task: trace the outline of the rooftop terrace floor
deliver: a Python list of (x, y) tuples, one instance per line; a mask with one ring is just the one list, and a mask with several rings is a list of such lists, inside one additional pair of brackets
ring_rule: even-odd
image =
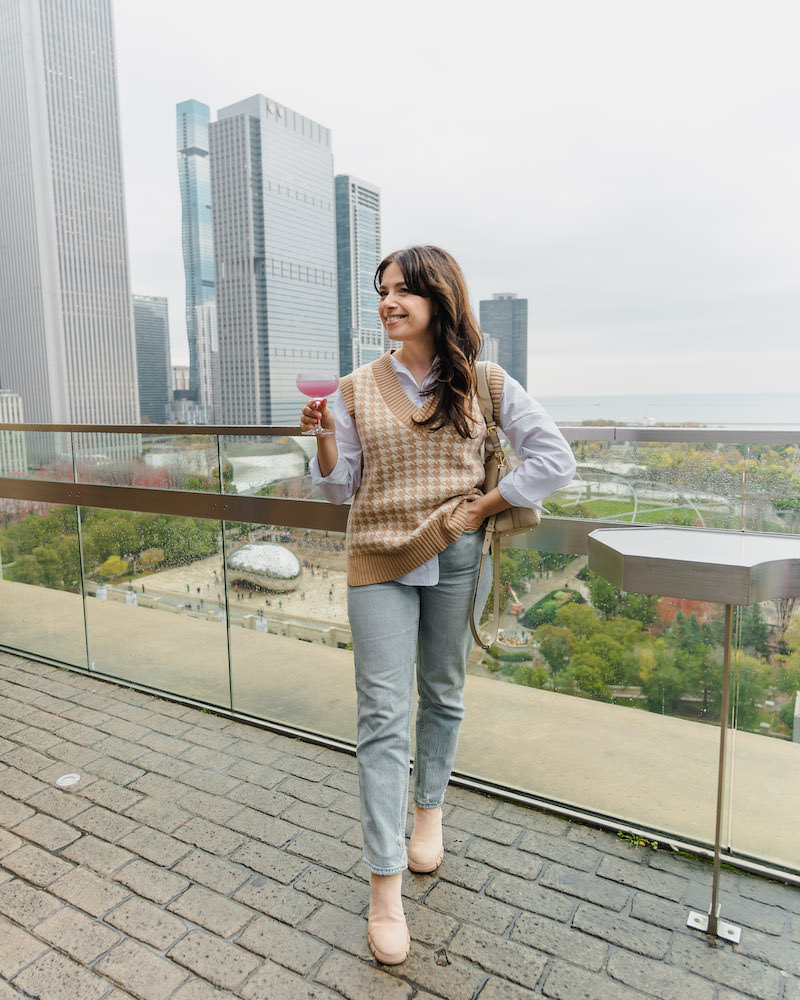
[[(44, 1000), (202, 1000), (229, 995), (251, 1000), (399, 1000), (437, 997), (452, 1000), (522, 1000), (539, 996), (571, 1000), (800, 1000), (800, 889), (731, 871), (722, 872), (721, 916), (743, 927), (740, 946), (711, 940), (685, 926), (689, 909), (706, 909), (710, 899), (711, 865), (667, 851), (632, 846), (613, 834), (455, 787), (449, 790), (445, 814), (446, 859), (434, 876), (405, 875), (405, 905), (413, 941), (410, 959), (393, 970), (375, 965), (366, 943), (367, 880), (360, 864), (357, 782), (354, 757), (97, 679), (0, 652), (0, 998), (40, 997)], [(57, 788), (56, 779), (71, 772), (81, 777), (68, 791)]]

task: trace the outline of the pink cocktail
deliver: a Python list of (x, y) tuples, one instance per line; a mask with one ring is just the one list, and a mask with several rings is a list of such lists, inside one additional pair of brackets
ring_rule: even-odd
[(298, 389), (304, 394), (314, 399), (322, 399), (336, 392), (338, 388), (339, 378), (309, 378), (298, 376), (296, 384)]
[[(339, 380), (338, 376), (325, 373), (315, 373), (297, 375), (296, 383), (298, 390), (311, 399), (315, 408), (318, 408), (322, 400), (336, 392), (338, 388)], [(334, 433), (324, 429), (318, 421), (312, 428), (301, 433), (308, 435), (326, 435)]]

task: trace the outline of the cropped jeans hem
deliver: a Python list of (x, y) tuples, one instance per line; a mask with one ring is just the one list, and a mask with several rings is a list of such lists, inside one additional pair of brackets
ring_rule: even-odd
[(444, 800), (444, 795), (438, 801), (430, 802), (421, 802), (415, 798), (415, 804), (418, 808), (423, 809), (431, 809), (438, 808), (443, 806)]
[(401, 866), (388, 868), (372, 866), (365, 858), (362, 858), (362, 863), (368, 872), (377, 876), (389, 876), (402, 873), (407, 869), (407, 859)]

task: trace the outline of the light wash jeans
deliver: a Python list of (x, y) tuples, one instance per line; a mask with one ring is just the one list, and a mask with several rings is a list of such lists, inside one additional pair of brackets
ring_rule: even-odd
[[(421, 808), (441, 806), (454, 761), (460, 725), (464, 714), (463, 691), (467, 659), (474, 643), (469, 625), (469, 611), (479, 564), (484, 532), (480, 530), (462, 535), (439, 555), (440, 579), (438, 585), (421, 587), (389, 582), (348, 588), (348, 609), (353, 640), (358, 708), (358, 761), (364, 865), (372, 874), (387, 875), (402, 872), (407, 866), (405, 827), (408, 803), (411, 719), (415, 659), (418, 696), (414, 774), (415, 800)], [(492, 581), (488, 558), (476, 603), (476, 618), (480, 615)]]

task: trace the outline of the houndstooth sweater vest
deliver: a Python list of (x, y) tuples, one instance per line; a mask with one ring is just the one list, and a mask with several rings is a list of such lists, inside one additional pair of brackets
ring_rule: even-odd
[[(463, 533), (466, 515), (464, 499), (479, 492), (484, 478), (483, 449), (483, 420), (476, 400), (472, 401), (477, 435), (474, 439), (463, 439), (450, 424), (436, 431), (418, 425), (414, 418), (426, 418), (436, 406), (430, 398), (420, 410), (405, 394), (388, 354), (344, 377), (339, 384), (343, 401), (356, 423), (363, 450), (362, 480), (351, 507), (347, 529), (348, 585), (357, 586), (393, 580), (415, 569), (446, 548)], [(490, 366), (490, 386), (497, 413), (504, 373), (497, 365)]]

